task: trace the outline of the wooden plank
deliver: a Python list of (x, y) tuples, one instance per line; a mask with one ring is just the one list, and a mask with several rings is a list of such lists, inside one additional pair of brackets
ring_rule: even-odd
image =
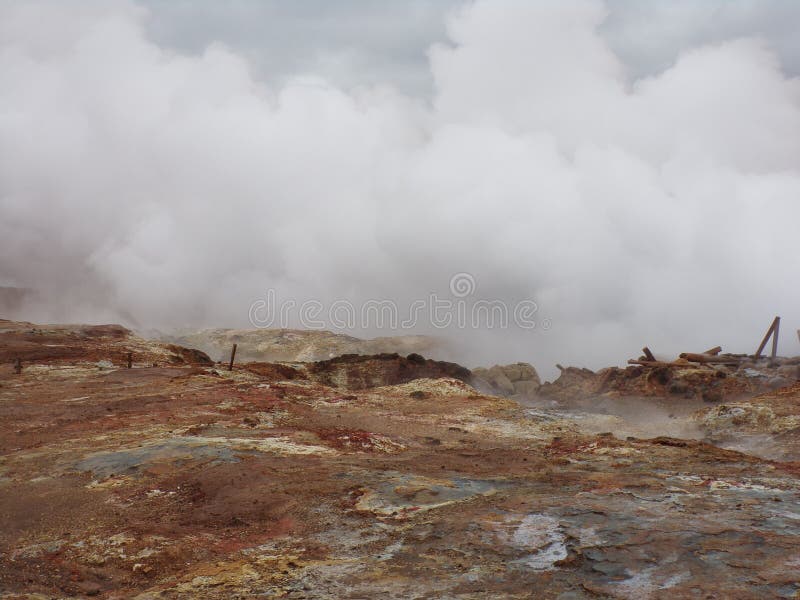
[(713, 355), (717, 355), (721, 352), (722, 348), (719, 346), (715, 346), (715, 347), (705, 351), (703, 354)]
[(776, 316), (766, 333), (758, 348), (755, 353), (755, 358), (760, 358), (761, 354), (765, 347), (771, 335), (772, 335), (781, 318)]

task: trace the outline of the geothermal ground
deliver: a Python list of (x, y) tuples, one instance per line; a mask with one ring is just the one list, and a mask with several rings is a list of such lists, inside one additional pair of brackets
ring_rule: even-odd
[[(566, 369), (559, 380), (519, 399), (478, 393), (471, 373), (458, 365), (390, 354), (339, 357), (320, 362), (244, 363), (230, 371), (196, 350), (140, 339), (118, 326), (56, 326), (0, 321), (0, 590), (3, 598), (536, 598), (795, 598), (800, 596), (800, 462), (800, 388), (793, 378), (775, 390), (757, 389), (758, 374), (724, 376), (688, 367), (674, 376), (638, 367), (600, 374)], [(532, 390), (529, 380), (513, 389)], [(22, 359), (20, 374), (12, 362)]]

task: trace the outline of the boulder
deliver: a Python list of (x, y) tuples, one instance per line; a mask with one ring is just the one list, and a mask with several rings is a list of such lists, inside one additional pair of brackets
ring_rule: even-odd
[(473, 370), (473, 385), (480, 390), (490, 393), (507, 397), (529, 397), (535, 395), (541, 384), (538, 374), (533, 366), (527, 363), (516, 363), (507, 365), (496, 365), (488, 369), (484, 368), (477, 368)]
[(514, 395), (517, 396), (529, 397), (535, 395), (540, 387), (540, 382), (532, 380), (528, 380), (526, 381), (519, 381), (513, 382)]
[(514, 387), (511, 379), (507, 376), (502, 367), (498, 366), (494, 366), (488, 370), (488, 380), (490, 384), (502, 393), (502, 395), (513, 395), (514, 391)]

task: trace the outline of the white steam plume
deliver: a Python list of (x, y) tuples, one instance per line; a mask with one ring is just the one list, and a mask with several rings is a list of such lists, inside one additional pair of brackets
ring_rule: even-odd
[[(449, 44), (431, 48), (430, 64), (435, 90), (432, 102), (404, 95), (386, 86), (341, 90), (319, 78), (298, 77), (275, 89), (255, 80), (242, 57), (216, 43), (196, 57), (155, 46), (143, 33), (147, 13), (131, 3), (4, 2), (0, 13), (0, 283), (36, 289), (41, 300), (10, 316), (44, 320), (121, 321), (142, 327), (247, 326), (249, 304), (273, 287), (281, 298), (336, 300), (394, 299), (404, 306), (435, 291), (444, 296), (453, 273), (468, 272), (477, 280), (476, 298), (535, 301), (550, 330), (446, 331), (457, 340), (457, 357), (470, 365), (523, 359), (544, 367), (558, 361), (594, 367), (624, 360), (646, 343), (658, 351), (700, 350), (719, 343), (732, 351), (750, 351), (775, 313), (792, 329), (800, 326), (799, 228), (800, 218), (800, 81), (786, 76), (764, 40), (738, 39), (687, 51), (666, 71), (634, 81), (598, 31), (607, 13), (601, 1), (568, 2), (475, 2), (452, 16), (448, 24)], [(797, 340), (784, 337), (782, 352), (798, 354)]]

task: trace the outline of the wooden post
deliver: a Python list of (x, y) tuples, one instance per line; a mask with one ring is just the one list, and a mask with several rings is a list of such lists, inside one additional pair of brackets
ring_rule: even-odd
[(237, 348), (237, 344), (235, 343), (234, 342), (232, 349), (228, 371), (232, 371), (234, 363), (235, 356)]
[[(761, 354), (765, 347), (769, 339), (773, 334), (773, 333), (777, 334), (778, 326), (779, 328), (780, 317), (776, 316), (766, 333), (758, 348), (755, 353), (755, 358), (760, 358)], [(773, 342), (773, 351), (777, 351), (777, 336), (776, 334), (776, 338)]]
[(776, 317), (774, 323), (774, 327), (772, 344), (771, 357), (773, 360), (777, 356), (777, 352), (779, 333), (780, 321), (780, 317)]
[(22, 370), (22, 363), (21, 358), (17, 357), (15, 360), (14, 368), (14, 372), (17, 374), (21, 374)]
[(127, 357), (127, 368), (130, 369), (132, 368), (132, 352), (128, 352)]
[(647, 361), (651, 361), (652, 362), (656, 361), (655, 357), (654, 356), (648, 347), (643, 347), (642, 351)]
[(715, 347), (705, 351), (704, 354), (712, 355), (716, 356), (717, 355), (721, 352), (722, 348), (719, 346), (715, 346)]

